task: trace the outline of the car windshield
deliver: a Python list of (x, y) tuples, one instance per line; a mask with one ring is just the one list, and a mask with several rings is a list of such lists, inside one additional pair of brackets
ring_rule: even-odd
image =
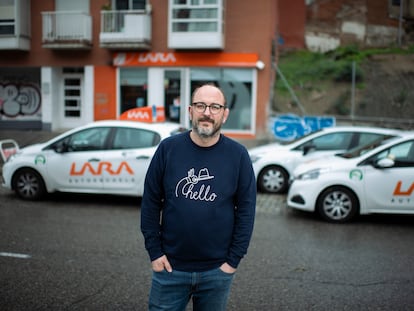
[(376, 140), (368, 144), (356, 147), (346, 152), (338, 154), (335, 155), (337, 156), (349, 159), (358, 157), (362, 155), (371, 150), (372, 150), (394, 138), (396, 137), (392, 135), (385, 135), (383, 136), (382, 136)]
[(302, 136), (298, 137), (293, 140), (285, 141), (281, 141), (277, 140), (276, 142), (277, 142), (281, 145), (287, 145), (294, 144), (296, 142), (304, 139), (311, 135), (313, 135), (317, 133), (322, 131), (322, 129), (318, 129), (318, 130), (310, 132)]

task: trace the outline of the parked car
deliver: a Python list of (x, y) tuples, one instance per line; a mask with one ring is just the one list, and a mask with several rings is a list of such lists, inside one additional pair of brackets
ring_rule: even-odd
[(14, 190), (21, 199), (34, 200), (42, 198), (45, 194), (57, 191), (64, 192), (126, 195), (131, 196), (142, 196), (144, 179), (151, 159), (158, 145), (162, 139), (184, 130), (176, 123), (146, 123), (130, 121), (110, 120), (112, 121), (99, 121), (70, 130), (44, 143), (37, 144), (20, 149), (16, 154), (9, 157), (2, 170), (3, 180), (3, 187)]
[(349, 221), (359, 214), (382, 213), (407, 214), (414, 214), (414, 133), (398, 138), (394, 138), (385, 142), (379, 141), (367, 146), (353, 150), (349, 152), (304, 163), (296, 168), (291, 186), (288, 193), (287, 202), (288, 207), (308, 211), (316, 212), (324, 219), (331, 222), (341, 223)]
[(257, 183), (258, 191), (268, 193), (286, 193), (289, 187), (289, 179), (294, 170), (299, 164), (312, 158), (344, 152), (356, 147), (368, 144), (380, 138), (388, 138), (402, 135), (403, 131), (390, 129), (371, 127), (338, 126), (336, 127), (325, 128), (302, 137), (295, 141), (286, 144), (282, 144), (277, 142), (249, 149), (249, 153), (252, 161)]

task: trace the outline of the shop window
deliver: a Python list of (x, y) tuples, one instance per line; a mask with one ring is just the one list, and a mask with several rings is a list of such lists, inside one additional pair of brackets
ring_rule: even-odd
[(135, 68), (121, 68), (120, 71), (120, 114), (130, 109), (138, 107), (143, 107), (148, 105), (147, 100), (147, 69)]
[(244, 131), (253, 132), (254, 116), (255, 109), (253, 101), (253, 70), (249, 69), (226, 69), (214, 68), (212, 69), (191, 69), (191, 89), (192, 91), (197, 87), (205, 83), (213, 83), (222, 89), (227, 101), (227, 105), (231, 111), (228, 119), (223, 125), (223, 130)]
[(181, 76), (180, 78), (181, 72), (178, 70), (166, 70), (165, 73), (164, 80), (165, 86), (164, 84), (165, 109), (166, 117), (171, 121), (179, 121), (180, 115), (180, 107), (181, 99), (180, 101), (181, 83)]

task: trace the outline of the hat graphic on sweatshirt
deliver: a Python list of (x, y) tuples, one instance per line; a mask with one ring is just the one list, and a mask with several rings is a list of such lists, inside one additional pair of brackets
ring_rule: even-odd
[(207, 168), (204, 168), (200, 170), (198, 176), (198, 180), (200, 181), (204, 180), (213, 179), (214, 177), (215, 176), (210, 176), (209, 172)]
[[(177, 197), (178, 197), (180, 188), (192, 190), (193, 186), (197, 184), (201, 181), (209, 180), (214, 178), (214, 176), (211, 176), (207, 168), (202, 168), (204, 169), (199, 170), (198, 175), (196, 175), (194, 167), (187, 171), (187, 176), (179, 180), (176, 186), (175, 192), (176, 196)], [(216, 194), (212, 193), (213, 196), (216, 197)], [(186, 188), (187, 186), (191, 188)], [(204, 185), (201, 186), (204, 188)], [(208, 188), (210, 187), (209, 185)]]

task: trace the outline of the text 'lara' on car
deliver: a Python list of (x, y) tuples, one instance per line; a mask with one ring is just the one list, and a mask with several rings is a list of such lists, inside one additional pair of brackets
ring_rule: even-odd
[(141, 196), (143, 192), (144, 179), (151, 159), (160, 141), (169, 136), (184, 130), (178, 123), (146, 123), (130, 121), (111, 120), (113, 121), (99, 121), (70, 130), (46, 142), (22, 148), (14, 155), (9, 158), (3, 167), (3, 187), (14, 190), (21, 199), (34, 200), (42, 198), (45, 194), (58, 191), (63, 192), (125, 195), (130, 196)]
[(371, 127), (337, 126), (322, 129), (311, 133), (287, 144), (282, 144), (277, 142), (249, 149), (249, 153), (252, 161), (257, 183), (258, 191), (268, 193), (286, 193), (289, 187), (289, 180), (295, 168), (301, 163), (310, 159), (333, 154), (344, 152), (356, 147), (365, 145), (382, 138), (396, 137), (402, 135), (402, 131), (391, 129)]
[(294, 173), (293, 182), (288, 192), (287, 203), (288, 207), (306, 211), (317, 212), (323, 219), (331, 222), (342, 223), (349, 221), (358, 215), (376, 213), (403, 214), (414, 214), (414, 135), (412, 131), (405, 136), (383, 141), (379, 140), (370, 145), (341, 154), (315, 160), (298, 166)]

